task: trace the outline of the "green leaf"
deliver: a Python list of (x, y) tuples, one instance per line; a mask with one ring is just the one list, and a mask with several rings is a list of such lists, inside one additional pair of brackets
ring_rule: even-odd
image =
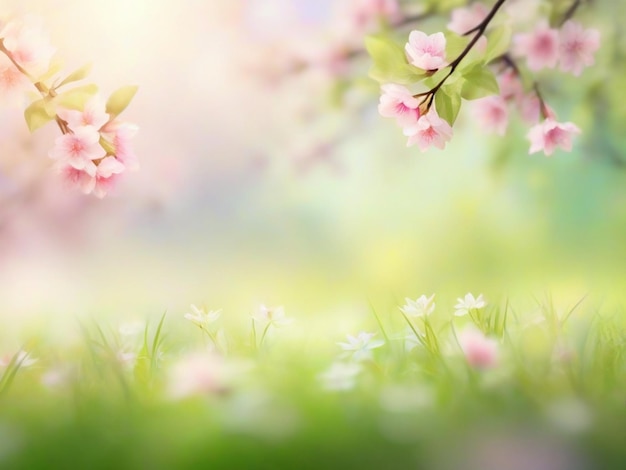
[(116, 150), (114, 145), (101, 136), (99, 142), (100, 146), (110, 155), (114, 155), (116, 154)]
[(472, 37), (461, 36), (455, 33), (445, 33), (444, 35), (446, 39), (446, 58), (450, 63), (454, 60), (460, 55), (471, 40)]
[(60, 59), (55, 56), (51, 61), (50, 65), (47, 71), (39, 77), (38, 76), (36, 81), (41, 83), (47, 81), (59, 72), (60, 72), (63, 67), (63, 63)]
[(445, 85), (440, 88), (435, 95), (435, 105), (437, 112), (441, 118), (447, 121), (452, 126), (453, 126), (461, 107), (461, 96), (459, 92), (459, 89), (462, 84), (462, 80), (452, 85)]
[(461, 90), (461, 96), (465, 99), (472, 100), (481, 98), (499, 93), (499, 87), (494, 74), (490, 69), (483, 64), (477, 64), (463, 74), (465, 80)]
[(30, 132), (33, 132), (49, 122), (55, 117), (54, 112), (51, 116), (49, 103), (44, 98), (39, 100), (35, 101), (28, 106), (24, 112), (25, 119)]
[(134, 376), (138, 383), (144, 386), (148, 385), (150, 381), (150, 359), (148, 350), (145, 342), (143, 346), (137, 356), (133, 372)]
[(57, 88), (69, 83), (81, 80), (85, 78), (89, 73), (91, 69), (91, 64), (87, 64), (82, 67), (76, 70), (68, 76), (57, 85)]
[(133, 98), (139, 88), (133, 85), (121, 87), (113, 93), (112, 93), (107, 102), (106, 107), (106, 112), (113, 118), (119, 115), (128, 105)]
[(504, 24), (490, 32), (487, 36), (487, 48), (484, 60), (488, 63), (506, 53), (510, 46), (512, 34), (512, 27), (508, 24)]
[[(443, 79), (449, 74), (450, 70), (447, 66), (438, 70), (423, 80), (423, 84), (427, 89), (431, 89), (439, 83)], [(455, 74), (453, 74), (445, 81), (448, 83), (454, 79)]]
[(379, 35), (365, 37), (365, 46), (369, 54), (373, 61), (373, 65), (369, 73), (371, 78), (381, 83), (394, 83), (406, 85), (418, 82), (426, 76), (426, 72), (409, 64), (407, 61), (404, 48), (388, 37)]
[(54, 102), (58, 106), (69, 109), (82, 111), (86, 102), (94, 96), (98, 92), (98, 88), (94, 83), (74, 88), (58, 95), (54, 98)]

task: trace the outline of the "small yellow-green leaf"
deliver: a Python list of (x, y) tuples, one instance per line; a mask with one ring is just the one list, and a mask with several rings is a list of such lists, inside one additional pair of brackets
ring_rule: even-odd
[(89, 63), (78, 69), (73, 72), (58, 84), (57, 88), (69, 83), (81, 80), (85, 78), (89, 74), (92, 65)]
[(116, 152), (115, 146), (101, 136), (99, 142), (100, 146), (106, 151), (108, 155), (114, 155)]
[(63, 63), (62, 60), (55, 56), (54, 56), (47, 71), (42, 75), (36, 79), (36, 82), (44, 82), (48, 80), (58, 73), (63, 67)]
[(50, 118), (55, 118), (56, 116), (56, 103), (53, 98), (47, 97), (45, 98), (44, 99), (44, 104), (45, 110), (47, 114)]
[(438, 90), (435, 96), (435, 105), (437, 112), (441, 118), (447, 121), (453, 127), (461, 107), (461, 97), (459, 91), (461, 80), (455, 84), (450, 86), (444, 86)]
[(32, 103), (28, 106), (24, 112), (24, 116), (28, 127), (30, 132), (34, 132), (36, 130), (49, 122), (53, 119), (48, 113), (46, 109), (46, 103), (44, 99), (40, 99)]
[(94, 96), (98, 92), (98, 88), (94, 83), (74, 88), (58, 95), (53, 99), (57, 106), (69, 109), (82, 111), (86, 102)]
[(390, 38), (382, 35), (370, 36), (365, 38), (365, 46), (373, 62), (369, 74), (371, 78), (381, 83), (394, 83), (406, 85), (418, 82), (426, 76), (426, 72), (409, 64), (406, 58), (405, 52), (403, 47)]
[(106, 107), (106, 112), (113, 118), (119, 115), (128, 105), (138, 90), (137, 86), (129, 85), (131, 86), (125, 86), (120, 88), (113, 93), (112, 93), (107, 102)]
[(446, 41), (446, 59), (450, 62), (457, 58), (469, 43), (471, 41), (471, 37), (461, 36), (455, 33), (446, 33), (444, 34)]

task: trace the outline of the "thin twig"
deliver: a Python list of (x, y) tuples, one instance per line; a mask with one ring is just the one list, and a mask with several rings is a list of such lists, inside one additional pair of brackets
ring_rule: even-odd
[(563, 26), (562, 25), (573, 17), (577, 10), (582, 4), (584, 0), (575, 0), (572, 4), (566, 11), (560, 21), (559, 26)]

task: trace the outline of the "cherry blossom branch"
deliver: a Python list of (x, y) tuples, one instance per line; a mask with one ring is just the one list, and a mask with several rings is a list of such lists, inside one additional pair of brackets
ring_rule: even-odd
[(542, 115), (543, 119), (547, 119), (552, 116), (546, 104), (542, 94), (540, 90), (539, 85), (537, 81), (536, 80), (533, 84), (533, 90), (539, 101), (540, 107), (541, 117)]
[[(6, 49), (2, 38), (0, 38), (0, 52), (4, 53), (7, 57), (20, 73), (26, 77), (40, 93), (43, 98), (53, 98), (56, 96), (56, 92), (54, 88), (49, 89), (41, 82), (36, 80), (15, 60), (10, 52)], [(68, 127), (66, 122), (61, 119), (58, 115), (55, 115), (55, 121), (62, 133), (65, 134), (72, 132)]]
[[(550, 116), (550, 112), (546, 104), (541, 91), (540, 90), (538, 81), (534, 80), (532, 84), (532, 90), (537, 97), (539, 101), (540, 105), (540, 110), (541, 114), (544, 119)], [(515, 60), (508, 53), (502, 55), (499, 59), (509, 68), (514, 72), (516, 76), (521, 78), (522, 76), (520, 69)]]
[(438, 89), (456, 69), (462, 61), (472, 49), (484, 33), (489, 24), (506, 0), (498, 0), (489, 13), (481, 23), (471, 30), (463, 34), (465, 36), (474, 33), (476, 33), (470, 42), (453, 62), (449, 63), (450, 71), (448, 74), (436, 87)]
[(498, 0), (486, 17), (475, 27), (463, 34), (465, 36), (475, 33), (472, 39), (459, 55), (448, 66), (450, 69), (448, 73), (432, 88), (426, 92), (416, 94), (414, 97), (424, 97), (420, 104), (420, 106), (426, 103), (426, 113), (432, 105), (435, 95), (453, 73), (462, 61), (469, 53), (484, 33), (486, 29), (498, 11), (507, 0)]
[[(435, 15), (436, 11), (432, 9), (418, 14), (407, 16), (395, 22), (390, 22), (390, 26), (394, 28), (403, 28), (409, 26), (414, 27), (420, 22), (425, 20)], [(294, 61), (291, 67), (284, 71), (284, 75), (299, 74), (313, 68), (313, 64), (310, 64), (305, 61)], [(347, 48), (341, 52), (342, 59), (348, 61), (367, 55), (367, 50), (363, 47), (358, 48)]]
[(56, 138), (54, 147), (48, 152), (48, 156), (55, 161), (54, 167), (69, 184), (76, 187), (86, 194), (92, 193), (101, 199), (110, 190), (124, 171), (136, 169), (138, 165), (129, 141), (138, 129), (134, 124), (120, 121), (117, 116), (129, 105), (137, 90), (136, 86), (123, 87), (114, 92), (106, 101), (98, 95), (98, 87), (93, 84), (83, 85), (58, 93), (59, 88), (84, 79), (88, 74), (90, 66), (84, 66), (64, 77), (47, 84), (47, 80), (53, 80), (59, 70), (51, 63), (55, 51), (39, 24), (29, 19), (16, 18), (4, 25), (0, 32), (0, 52), (7, 57), (8, 61), (3, 60), (1, 67), (14, 78), (9, 84), (9, 91), (25, 92), (31, 84), (39, 92), (40, 98), (35, 98), (24, 111), (24, 117), (31, 133), (51, 121), (55, 121), (62, 134)]
[(516, 62), (511, 56), (510, 54), (506, 53), (501, 56), (496, 60), (498, 60), (502, 61), (505, 65), (507, 67), (513, 70), (515, 74), (519, 77), (521, 77), (521, 72)]

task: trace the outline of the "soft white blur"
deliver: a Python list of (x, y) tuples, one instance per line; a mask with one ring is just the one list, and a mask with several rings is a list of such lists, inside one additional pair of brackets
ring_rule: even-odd
[[(406, 147), (399, 128), (376, 114), (376, 86), (369, 81), (349, 95), (343, 109), (329, 107), (323, 91), (331, 84), (332, 70), (324, 69), (278, 81), (275, 72), (299, 54), (325, 62), (329, 44), (345, 31), (335, 2), (306, 0), (5, 0), (3, 10), (42, 15), (67, 72), (93, 61), (90, 78), (105, 95), (125, 84), (138, 84), (140, 92), (122, 116), (141, 127), (134, 143), (142, 167), (138, 173), (128, 173), (115, 195), (99, 202), (56, 186), (47, 155), (57, 133), (52, 125), (29, 137), (19, 109), (0, 109), (0, 263), (0, 315), (24, 321), (45, 314), (51, 317), (110, 314), (138, 318), (167, 310), (182, 315), (191, 302), (224, 309), (225, 316), (247, 316), (257, 304), (284, 305), (288, 315), (325, 314), (343, 318), (348, 311), (369, 319), (367, 300), (381, 294), (393, 309), (395, 300), (428, 292), (453, 291), (452, 298), (467, 291), (524, 292), (527, 284), (567, 296), (581, 296), (603, 265), (593, 257), (562, 260), (560, 239), (545, 237), (552, 221), (540, 209), (554, 200), (554, 184), (565, 158), (553, 163), (527, 159), (525, 148), (511, 158), (522, 162), (513, 178), (505, 172), (497, 179), (491, 170), (489, 150), (495, 141), (484, 137), (461, 116), (458, 134), (445, 152), (422, 153)], [(574, 178), (587, 177), (586, 168), (572, 172)]]

